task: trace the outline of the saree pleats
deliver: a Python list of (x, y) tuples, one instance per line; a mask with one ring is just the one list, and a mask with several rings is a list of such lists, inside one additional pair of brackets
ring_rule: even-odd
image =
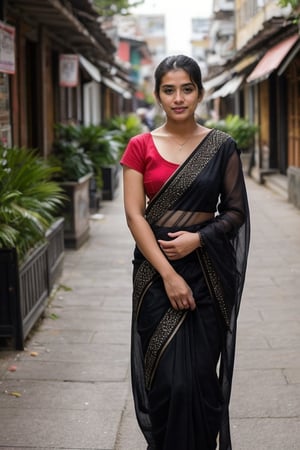
[[(137, 418), (150, 450), (215, 450), (219, 440), (219, 450), (231, 450), (229, 419), (229, 406), (234, 359), (237, 316), (244, 282), (249, 242), (249, 220), (247, 198), (238, 155), (234, 144), (224, 133), (213, 131), (168, 181), (156, 197), (151, 202), (146, 212), (146, 217), (157, 239), (168, 239), (168, 232), (182, 230), (200, 232), (205, 246), (176, 261), (170, 261), (174, 268), (186, 281), (192, 290), (196, 303), (196, 310), (173, 310), (166, 294), (162, 279), (136, 247), (134, 256), (133, 290), (132, 344), (131, 365), (133, 394)], [(188, 217), (192, 217), (193, 212), (215, 212), (217, 206), (219, 211), (215, 218), (185, 228), (178, 220), (186, 207)]]
[[(215, 307), (210, 297), (203, 276), (200, 284), (201, 269), (194, 255), (181, 261), (182, 267), (180, 271), (177, 263), (176, 270), (189, 280), (197, 303), (197, 309), (192, 312), (176, 311), (170, 308), (169, 301), (162, 288), (162, 283), (160, 279), (154, 281), (145, 294), (139, 311), (137, 332), (141, 339), (142, 352), (144, 361), (144, 376), (149, 370), (146, 356), (158, 329), (160, 338), (160, 355), (154, 353), (153, 357), (157, 361), (151, 383), (146, 381), (148, 388), (148, 411), (151, 424), (151, 432), (155, 450), (210, 449), (215, 449), (222, 409), (222, 395), (216, 371), (216, 366), (219, 359), (222, 342), (222, 331), (216, 318)], [(174, 318), (170, 318), (173, 310)], [(174, 321), (176, 325), (174, 334)], [(168, 319), (164, 322), (166, 315)]]

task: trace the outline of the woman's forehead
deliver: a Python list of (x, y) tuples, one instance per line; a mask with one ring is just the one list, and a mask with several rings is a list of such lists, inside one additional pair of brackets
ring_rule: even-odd
[(185, 70), (181, 69), (173, 69), (169, 71), (162, 77), (161, 81), (161, 85), (178, 84), (188, 84), (192, 83), (190, 76)]

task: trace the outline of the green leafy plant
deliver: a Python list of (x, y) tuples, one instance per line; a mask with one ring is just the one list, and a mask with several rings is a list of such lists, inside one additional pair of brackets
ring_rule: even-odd
[(49, 166), (45, 160), (39, 156), (35, 150), (15, 147), (11, 148), (7, 148), (0, 146), (0, 248), (16, 248), (20, 259), (39, 242), (43, 240), (47, 229), (53, 223), (55, 216), (65, 199), (62, 190), (57, 183), (53, 181), (53, 177), (59, 168)]
[(111, 119), (106, 124), (106, 126), (112, 136), (120, 143), (119, 150), (118, 158), (120, 158), (123, 153), (130, 138), (142, 132), (142, 126), (141, 122), (139, 118), (136, 114), (128, 114), (130, 115), (117, 116)]
[(77, 181), (81, 178), (89, 173), (93, 173), (94, 169), (93, 163), (88, 155), (85, 151), (80, 142), (80, 127), (72, 124), (65, 125), (63, 124), (59, 124), (55, 126), (56, 138), (53, 147), (53, 152), (49, 159), (52, 165), (60, 167), (59, 180), (64, 181)]
[(80, 126), (78, 129), (78, 139), (79, 143), (92, 162), (95, 179), (98, 187), (101, 188), (103, 183), (102, 173), (102, 169), (104, 166), (117, 164), (119, 160), (120, 143), (108, 129), (100, 125), (90, 125), (88, 126)]
[(91, 158), (91, 159), (96, 158), (95, 163), (100, 165), (111, 164), (118, 162), (119, 156), (119, 150), (120, 144), (113, 134), (107, 128), (100, 125), (91, 125), (87, 126), (81, 126), (79, 129), (79, 134), (78, 139), (80, 144), (85, 151)]
[(88, 173), (93, 173), (98, 187), (101, 189), (103, 181), (102, 178), (102, 168), (106, 166), (118, 164), (121, 156), (130, 138), (142, 131), (140, 119), (136, 115), (132, 114), (127, 116), (118, 116), (111, 119), (102, 125), (90, 125), (58, 124), (56, 127), (56, 138), (51, 159), (52, 164), (61, 167), (60, 176), (60, 180), (76, 180)]
[(299, 10), (300, 4), (300, 0), (278, 0), (278, 4), (281, 8), (285, 8), (290, 5), (291, 9), (289, 20), (292, 24), (296, 24), (299, 28), (300, 17)]
[(101, 16), (108, 17), (118, 14), (124, 15), (129, 14), (130, 9), (145, 2), (143, 0), (138, 0), (134, 1), (126, 0), (116, 0), (113, 2), (110, 0), (94, 0), (94, 6), (97, 11)]
[(300, 1), (298, 0), (279, 0), (278, 3), (281, 7), (285, 7), (289, 5), (294, 9), (298, 7), (299, 5), (300, 7)]
[(205, 125), (210, 128), (214, 128), (219, 129), (228, 133), (236, 142), (239, 149), (245, 151), (249, 149), (253, 144), (254, 137), (259, 128), (256, 124), (254, 124), (247, 119), (241, 117), (237, 115), (228, 115), (224, 120), (216, 121), (206, 121)]

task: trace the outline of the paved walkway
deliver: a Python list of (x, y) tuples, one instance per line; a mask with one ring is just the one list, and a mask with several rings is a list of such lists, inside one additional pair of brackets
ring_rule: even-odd
[[(116, 199), (103, 205), (100, 216), (91, 220), (91, 238), (79, 251), (66, 251), (64, 272), (61, 281), (65, 288), (59, 289), (48, 308), (45, 317), (29, 338), (25, 352), (0, 351), (0, 449), (129, 450), (145, 450), (145, 443), (137, 427), (133, 412), (129, 382), (129, 356), (131, 301), (131, 259), (133, 244), (124, 220), (121, 192)], [(295, 450), (299, 448), (300, 436), (300, 301), (300, 212), (274, 193), (251, 180), (247, 180), (252, 216), (252, 240), (246, 286), (240, 315), (236, 364), (231, 407), (233, 450)], [(8, 370), (14, 365), (15, 371)]]

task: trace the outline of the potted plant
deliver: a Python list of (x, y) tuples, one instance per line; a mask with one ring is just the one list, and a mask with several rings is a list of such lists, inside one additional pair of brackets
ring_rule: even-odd
[(119, 182), (119, 170), (120, 168), (119, 161), (123, 153), (130, 138), (138, 134), (142, 131), (142, 125), (138, 116), (130, 113), (129, 115), (117, 116), (111, 119), (106, 124), (107, 129), (106, 136), (107, 144), (110, 148), (113, 157), (113, 161), (102, 166), (103, 179), (104, 183), (104, 197), (110, 200), (113, 198)]
[(0, 338), (14, 338), (16, 349), (23, 349), (24, 340), (35, 323), (45, 309), (48, 296), (55, 282), (62, 270), (64, 250), (63, 243), (63, 219), (56, 216), (64, 199), (62, 190), (57, 183), (51, 180), (57, 168), (49, 166), (34, 150), (22, 148), (5, 148), (0, 145), (0, 263), (1, 279), (0, 292), (1, 296), (0, 309)]
[(254, 147), (254, 138), (259, 129), (259, 127), (246, 118), (243, 118), (237, 115), (228, 115), (224, 120), (216, 121), (208, 121), (204, 124), (211, 128), (216, 128), (224, 131), (231, 135), (234, 140), (236, 141), (237, 145), (241, 152), (241, 157), (243, 165), (249, 173), (250, 167), (250, 162)]
[(105, 200), (112, 200), (114, 196), (117, 185), (117, 176), (119, 161), (119, 157), (120, 143), (108, 129), (100, 125), (91, 125), (87, 126), (81, 126), (78, 131), (80, 145), (93, 163), (94, 177), (96, 189), (96, 193), (100, 198), (100, 191), (101, 193), (101, 197)]
[(71, 125), (58, 124), (56, 127), (56, 139), (54, 143), (53, 151), (49, 159), (53, 166), (59, 166), (60, 170), (56, 178), (59, 182), (65, 193), (68, 199), (61, 212), (65, 219), (64, 232), (65, 247), (78, 248), (89, 238), (89, 184), (93, 174), (93, 163), (80, 144), (78, 136), (78, 127)]
[(111, 134), (120, 144), (119, 149), (118, 160), (120, 159), (127, 145), (129, 140), (134, 136), (142, 132), (142, 124), (140, 118), (135, 114), (128, 114), (130, 115), (117, 116), (108, 121), (106, 125), (108, 130)]

